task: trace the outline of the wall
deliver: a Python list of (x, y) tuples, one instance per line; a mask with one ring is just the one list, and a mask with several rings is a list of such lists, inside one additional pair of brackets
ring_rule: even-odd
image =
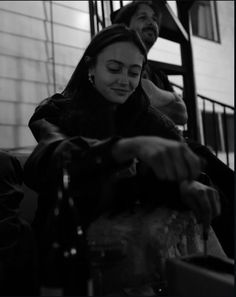
[[(217, 7), (220, 35), (220, 42), (218, 43), (194, 36), (192, 36), (192, 43), (195, 74), (196, 88), (198, 94), (205, 96), (231, 106), (234, 106), (234, 21), (234, 1), (215, 1)], [(179, 44), (159, 38), (149, 54), (149, 59), (181, 65), (181, 57)], [(219, 131), (218, 142), (220, 142), (222, 151), (217, 155), (224, 163), (226, 161), (224, 138), (226, 135), (223, 128), (223, 108), (217, 104), (214, 109), (217, 113), (217, 128)], [(225, 111), (231, 114), (227, 119), (227, 131), (229, 151), (229, 165), (233, 170), (234, 166), (234, 122), (231, 108)], [(208, 112), (209, 110), (208, 119), (207, 135), (214, 136), (213, 119), (212, 115), (213, 109), (213, 105), (205, 101), (205, 107)], [(203, 114), (199, 112), (199, 117), (201, 140), (203, 144), (205, 143), (203, 125)], [(183, 81), (181, 76), (169, 76), (170, 81), (182, 86)], [(175, 1), (167, 1), (173, 12), (177, 15), (176, 5)], [(198, 97), (198, 106), (200, 111), (204, 109), (203, 100)], [(206, 144), (210, 147), (215, 143), (214, 139), (210, 141)]]
[(87, 1), (53, 1), (53, 11), (54, 31), (52, 35), (50, 22), (51, 18), (49, 1), (0, 1), (0, 87), (0, 147), (7, 148), (12, 147), (33, 146), (35, 142), (27, 126), (29, 118), (33, 113), (35, 106), (43, 99), (54, 93), (52, 58), (53, 54), (52, 43), (52, 36), (54, 37), (55, 47), (54, 45), (55, 61), (56, 83), (55, 91), (59, 92), (63, 89), (66, 83), (82, 54), (90, 39), (90, 33), (89, 10)]
[[(193, 53), (197, 92), (200, 94), (229, 105), (234, 106), (234, 1), (215, 1), (217, 6), (220, 32), (220, 43), (207, 40), (194, 36), (192, 38)], [(180, 50), (178, 44), (164, 40), (159, 38), (149, 54), (149, 58), (165, 62), (168, 62), (179, 65), (181, 64)], [(180, 77), (173, 77), (169, 79), (180, 85), (182, 81)], [(168, 1), (168, 3), (176, 14), (176, 8), (175, 1)]]
[(199, 93), (222, 102), (229, 105), (234, 105), (234, 1), (216, 1), (218, 12), (220, 35), (220, 43), (210, 41), (197, 37), (193, 37), (193, 46), (195, 67), (197, 84)]
[[(53, 76), (53, 57), (50, 5), (49, 1), (0, 1), (0, 114), (0, 147), (5, 148), (28, 146), (33, 146), (35, 142), (27, 126), (29, 119), (33, 112), (35, 107), (41, 100), (54, 93)], [(221, 43), (215, 43), (193, 36), (194, 62), (196, 73), (197, 92), (228, 104), (233, 105), (234, 79), (234, 38), (234, 16), (233, 1), (217, 1), (220, 29)], [(55, 91), (58, 92), (62, 91), (73, 70), (82, 54), (90, 39), (90, 29), (88, 1), (53, 1), (53, 26), (54, 50), (56, 82)], [(181, 65), (180, 48), (178, 44), (159, 38), (149, 54), (150, 59)], [(183, 85), (181, 76), (173, 77), (169, 79), (178, 84)], [(167, 1), (175, 13), (176, 13), (175, 1)]]

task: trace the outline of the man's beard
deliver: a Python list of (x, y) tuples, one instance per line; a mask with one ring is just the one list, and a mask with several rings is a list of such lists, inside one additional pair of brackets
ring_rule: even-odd
[(152, 47), (153, 46), (157, 39), (153, 40), (155, 39), (145, 38), (143, 39), (142, 39), (144, 44), (145, 44), (147, 51), (149, 51)]
[(153, 34), (152, 32), (150, 36), (147, 31), (144, 29), (142, 32), (141, 38), (142, 36), (142, 41), (143, 41), (148, 51), (152, 46), (153, 46), (156, 41), (158, 37), (158, 34), (157, 33), (153, 31)]

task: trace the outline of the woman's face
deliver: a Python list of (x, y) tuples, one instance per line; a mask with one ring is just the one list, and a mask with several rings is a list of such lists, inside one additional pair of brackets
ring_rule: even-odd
[(125, 102), (134, 91), (138, 85), (140, 80), (141, 73), (144, 60), (144, 57), (136, 45), (130, 42), (117, 42), (106, 47), (102, 51), (97, 57), (96, 64), (89, 69), (89, 71), (94, 77), (94, 87), (109, 101), (115, 103), (121, 104)]

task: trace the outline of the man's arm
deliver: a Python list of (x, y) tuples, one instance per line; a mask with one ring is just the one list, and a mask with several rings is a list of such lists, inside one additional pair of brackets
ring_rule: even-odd
[(142, 79), (142, 87), (146, 94), (149, 98), (152, 105), (153, 106), (158, 109), (174, 121), (175, 124), (179, 125), (183, 125), (187, 123), (188, 116), (186, 106), (184, 102), (180, 96), (174, 92), (163, 90), (159, 88), (151, 81), (147, 79)]

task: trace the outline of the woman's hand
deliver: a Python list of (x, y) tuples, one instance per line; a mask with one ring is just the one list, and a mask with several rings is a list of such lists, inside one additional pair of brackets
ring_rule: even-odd
[(213, 188), (196, 181), (190, 182), (183, 182), (180, 186), (181, 198), (184, 204), (190, 208), (195, 214), (198, 221), (204, 225), (205, 227), (209, 227), (210, 223), (211, 223), (212, 219), (220, 214), (221, 210), (220, 198), (218, 192)]
[(158, 137), (146, 136), (139, 136), (137, 137), (129, 138), (120, 140), (114, 147), (112, 154), (118, 162), (124, 162), (131, 158), (137, 158), (142, 161), (153, 170), (157, 178), (161, 180), (177, 181), (180, 182), (186, 180), (194, 180), (200, 173), (201, 165), (200, 160), (188, 147), (185, 143), (179, 142)]

